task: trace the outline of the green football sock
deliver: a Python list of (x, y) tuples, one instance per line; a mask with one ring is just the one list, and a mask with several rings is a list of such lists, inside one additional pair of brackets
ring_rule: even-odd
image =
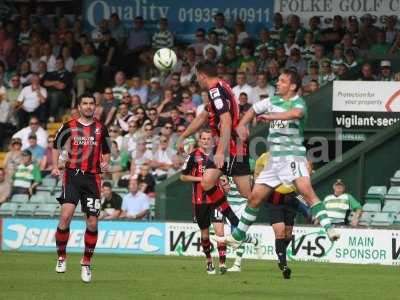
[(318, 202), (311, 207), (311, 212), (314, 218), (317, 218), (322, 227), (326, 230), (332, 227), (331, 221), (327, 214), (325, 206), (323, 202)]
[(254, 208), (247, 206), (246, 207), (244, 211), (241, 216), (240, 221), (237, 228), (236, 228), (232, 234), (232, 235), (236, 240), (241, 241), (245, 240), (247, 231), (250, 226), (250, 225), (254, 223), (257, 217), (259, 210), (259, 208)]

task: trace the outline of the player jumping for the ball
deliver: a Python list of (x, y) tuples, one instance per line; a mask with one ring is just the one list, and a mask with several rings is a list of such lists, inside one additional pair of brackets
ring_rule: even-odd
[(248, 110), (239, 123), (237, 130), (241, 140), (246, 141), (249, 133), (246, 125), (258, 114), (259, 118), (269, 122), (270, 126), (268, 138), (271, 156), (270, 161), (256, 180), (247, 205), (238, 226), (231, 235), (216, 240), (225, 243), (236, 248), (245, 240), (248, 229), (255, 221), (262, 201), (270, 196), (274, 188), (282, 183), (289, 184), (293, 182), (299, 193), (311, 207), (311, 213), (325, 229), (330, 240), (334, 241), (340, 238), (340, 234), (334, 229), (327, 215), (325, 207), (313, 190), (307, 169), (306, 150), (303, 144), (304, 138), (303, 134), (307, 113), (305, 102), (297, 93), (301, 85), (301, 79), (297, 73), (291, 70), (284, 70), (279, 77), (277, 85), (278, 96), (269, 97), (256, 103)]
[[(204, 124), (208, 123), (216, 146), (211, 157), (207, 162), (206, 168), (201, 183), (203, 189), (206, 195), (208, 203), (219, 203), (226, 202), (225, 194), (222, 188), (217, 184), (219, 179), (223, 174), (232, 176), (240, 192), (244, 197), (248, 198), (251, 192), (251, 183), (248, 150), (247, 144), (239, 141), (236, 132), (236, 128), (239, 122), (239, 107), (230, 86), (224, 81), (218, 78), (215, 64), (209, 61), (203, 61), (196, 64), (196, 77), (201, 87), (207, 89), (210, 98), (210, 102), (204, 111), (197, 116), (179, 138), (178, 145), (182, 148), (182, 144), (185, 139), (199, 130)], [(233, 226), (237, 226), (239, 221), (230, 208), (230, 212), (233, 216), (227, 216)], [(257, 246), (258, 242), (249, 234), (244, 237), (244, 242), (253, 243)], [(228, 152), (229, 157), (225, 157)], [(221, 212), (225, 215), (224, 211)]]
[(61, 205), (61, 211), (59, 223), (55, 235), (58, 259), (56, 266), (56, 272), (61, 273), (66, 272), (66, 247), (68, 242), (70, 231), (70, 223), (77, 205), (80, 200), (82, 209), (86, 214), (86, 230), (84, 236), (84, 240), (85, 248), (83, 257), (81, 260), (81, 277), (82, 281), (87, 283), (91, 281), (91, 258), (94, 252), (97, 241), (98, 233), (98, 218), (101, 206), (100, 199), (100, 195), (101, 179), (100, 174), (102, 169), (107, 169), (110, 158), (110, 149), (107, 142), (108, 136), (108, 132), (105, 126), (94, 118), (95, 106), (95, 98), (90, 94), (84, 94), (78, 98), (78, 107), (80, 114), (80, 118), (72, 120), (62, 125), (58, 132), (54, 143), (53, 156), (54, 168), (52, 171), (52, 176), (60, 176), (60, 171), (57, 166), (61, 149), (67, 149), (68, 153), (68, 158), (63, 176), (63, 183), (61, 196), (58, 199)]

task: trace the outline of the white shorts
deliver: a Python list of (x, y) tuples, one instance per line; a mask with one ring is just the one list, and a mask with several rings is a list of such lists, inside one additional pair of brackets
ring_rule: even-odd
[(262, 184), (270, 186), (268, 187), (274, 188), (282, 184), (290, 185), (295, 179), (302, 177), (309, 177), (309, 173), (307, 167), (307, 161), (305, 157), (294, 157), (292, 158), (286, 158), (283, 160), (275, 159), (270, 159), (267, 164), (255, 181), (256, 184)]

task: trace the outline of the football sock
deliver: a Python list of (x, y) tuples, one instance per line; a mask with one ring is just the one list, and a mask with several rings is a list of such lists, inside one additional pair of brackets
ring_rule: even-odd
[(218, 249), (219, 259), (219, 264), (221, 265), (225, 264), (226, 258), (226, 245), (222, 244), (218, 244), (217, 249)]
[(314, 218), (317, 218), (322, 227), (326, 230), (332, 227), (331, 221), (327, 214), (325, 206), (323, 202), (318, 202), (311, 207), (311, 212)]
[(90, 262), (96, 246), (98, 235), (98, 231), (91, 231), (88, 229), (87, 228), (84, 236), (84, 240), (85, 246), (84, 255), (82, 260), (82, 264), (86, 265), (90, 265)]
[(244, 253), (245, 249), (244, 245), (242, 245), (238, 247), (236, 251), (236, 256), (234, 264), (235, 265), (240, 267), (241, 265), (242, 258)]
[(210, 261), (211, 259), (211, 244), (209, 239), (207, 238), (203, 238), (201, 239), (201, 243), (203, 250), (204, 254), (206, 255), (207, 261)]
[(258, 211), (259, 213), (259, 208), (254, 208), (250, 207), (247, 205), (241, 216), (240, 221), (237, 227), (232, 234), (233, 238), (239, 241), (243, 241), (246, 237), (246, 234), (250, 225), (254, 223), (257, 217)]
[(278, 257), (279, 261), (279, 263), (282, 267), (287, 265), (286, 257), (285, 244), (285, 239), (276, 239), (275, 242), (275, 251)]
[(290, 238), (286, 238), (285, 240), (284, 238), (285, 244), (285, 249), (287, 249), (287, 248), (291, 242), (293, 240)]
[(55, 235), (56, 244), (58, 257), (62, 257), (64, 260), (66, 257), (66, 248), (68, 241), (70, 232), (69, 228), (64, 229), (60, 229), (58, 226)]

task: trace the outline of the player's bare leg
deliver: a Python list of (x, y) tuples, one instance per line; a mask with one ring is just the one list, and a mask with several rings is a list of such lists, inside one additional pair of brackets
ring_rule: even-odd
[(98, 223), (98, 217), (90, 215), (86, 217), (86, 231), (84, 237), (85, 248), (83, 257), (81, 261), (81, 277), (82, 281), (87, 283), (91, 281), (91, 271), (90, 266), (92, 257), (96, 246), (98, 235), (97, 225)]
[(211, 245), (209, 237), (209, 230), (208, 228), (206, 229), (201, 229), (201, 243), (203, 250), (204, 253), (206, 257), (206, 263), (207, 269), (206, 269), (208, 274), (212, 275), (216, 273), (213, 264), (211, 254)]
[(311, 182), (309, 177), (298, 177), (294, 182), (298, 192), (305, 200), (311, 208), (311, 212), (314, 217), (317, 218), (321, 226), (326, 230), (328, 237), (331, 241), (337, 241), (340, 237), (340, 233), (336, 231), (331, 223), (331, 221), (327, 214), (324, 203), (320, 201), (318, 197), (315, 193), (312, 187)]
[[(226, 261), (226, 247), (225, 243), (217, 242), (217, 248), (219, 256), (219, 270), (221, 275), (225, 274), (227, 270), (225, 263)], [(214, 222), (213, 225), (215, 232), (216, 236), (223, 237), (224, 235), (224, 226), (223, 222)]]
[(56, 231), (55, 236), (57, 251), (57, 255), (58, 257), (56, 267), (55, 269), (57, 273), (62, 273), (66, 272), (66, 247), (68, 242), (70, 231), (69, 227), (75, 210), (75, 205), (71, 203), (64, 203), (61, 207), (61, 212), (58, 226)]
[[(276, 223), (272, 224), (272, 227), (274, 231), (275, 237), (275, 251), (277, 255), (279, 261), (278, 266), (282, 272), (282, 274), (285, 279), (289, 279), (291, 274), (291, 270), (289, 269), (287, 265), (286, 254), (286, 247), (287, 249), (286, 241), (287, 235), (285, 223), (281, 222), (280, 223)], [(291, 229), (290, 231), (290, 237), (291, 235)], [(289, 227), (293, 228), (292, 226)]]

